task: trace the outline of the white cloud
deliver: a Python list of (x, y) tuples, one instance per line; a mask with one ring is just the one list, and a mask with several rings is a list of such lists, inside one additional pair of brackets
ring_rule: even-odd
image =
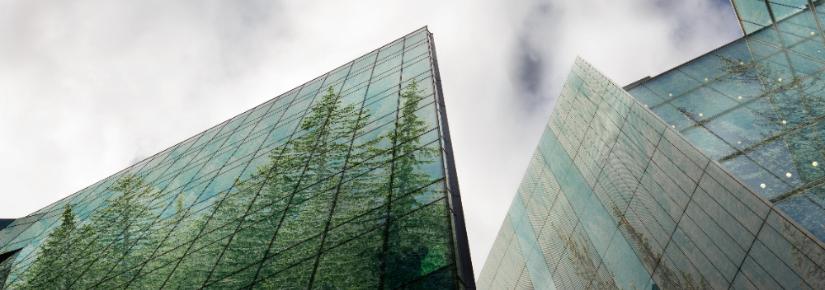
[[(0, 185), (0, 216), (19, 217), (29, 213), (163, 149), (419, 27), (427, 24), (435, 36), (475, 268), (479, 272), (550, 112), (552, 101), (575, 55), (581, 55), (618, 82), (625, 83), (664, 70), (734, 38), (738, 27), (729, 8), (704, 1), (607, 1), (599, 0), (557, 1), (370, 1), (67, 1), (0, 1), (0, 110)], [(518, 64), (529, 54), (543, 73), (532, 96), (525, 96)]]

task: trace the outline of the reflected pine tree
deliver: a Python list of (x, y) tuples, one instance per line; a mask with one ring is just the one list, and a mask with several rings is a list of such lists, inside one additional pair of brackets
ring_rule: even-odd
[[(150, 231), (154, 235), (151, 241), (158, 243), (156, 250), (148, 255), (148, 259), (144, 265), (140, 265), (137, 269), (129, 269), (136, 272), (135, 276), (124, 285), (132, 288), (155, 289), (159, 289), (163, 288), (171, 266), (175, 264), (180, 258), (174, 254), (178, 253), (193, 241), (195, 231), (191, 228), (192, 224), (183, 222), (188, 215), (184, 205), (185, 204), (183, 195), (179, 195), (174, 202), (174, 212), (168, 217), (158, 220)], [(168, 231), (174, 231), (169, 234)]]
[[(446, 269), (451, 264), (450, 227), (442, 183), (427, 186), (443, 177), (438, 143), (422, 144), (421, 137), (433, 127), (420, 114), (433, 112), (418, 110), (424, 97), (413, 80), (401, 92), (395, 126), (378, 135), (365, 133), (371, 113), (359, 102), (352, 102), (330, 88), (310, 107), (293, 136), (282, 146), (270, 152), (267, 162), (243, 180), (236, 180), (232, 189), (219, 195), (211, 212), (187, 213), (180, 198), (173, 214), (156, 221), (148, 205), (159, 193), (135, 175), (127, 175), (116, 181), (113, 190), (117, 195), (91, 216), (85, 225), (77, 226), (70, 206), (65, 210), (61, 226), (50, 235), (20, 284), (22, 288), (43, 288), (43, 280), (57, 288), (116, 288), (125, 286), (148, 289), (208, 287), (237, 288), (253, 285), (269, 288), (312, 284), (321, 288), (373, 288), (380, 284), (393, 288), (438, 270)], [(173, 229), (169, 238), (163, 238), (168, 231), (158, 229)]]
[[(420, 189), (443, 175), (441, 165), (437, 162), (440, 157), (439, 146), (423, 146), (421, 136), (431, 128), (418, 113), (418, 108), (423, 98), (414, 79), (406, 86), (401, 95), (401, 103), (396, 130), (387, 136), (394, 143), (395, 157), (391, 172), (391, 187), (392, 198), (386, 211), (390, 222), (386, 228), (386, 233), (383, 281), (385, 288), (395, 288), (448, 265), (451, 261), (448, 212), (443, 202), (430, 203), (444, 196), (443, 188), (436, 186), (429, 188)], [(437, 164), (435, 170), (429, 166)]]
[[(264, 277), (278, 273), (280, 279), (299, 281), (308, 281), (309, 272), (284, 270), (313, 256), (317, 251), (318, 237), (323, 229), (336, 186), (340, 181), (344, 163), (348, 155), (353, 134), (357, 134), (364, 128), (364, 124), (369, 115), (352, 104), (344, 105), (341, 96), (330, 87), (311, 108), (301, 122), (298, 132), (281, 148), (270, 153), (269, 161), (247, 179), (236, 182), (235, 190), (224, 195), (212, 217), (204, 216), (199, 223), (206, 228), (198, 243), (207, 244), (186, 258), (170, 281), (183, 281), (190, 278), (197, 286), (204, 282), (211, 287), (242, 287), (259, 277)], [(364, 148), (370, 144), (352, 149), (361, 155), (368, 150)], [(265, 256), (275, 256), (262, 265)], [(200, 271), (193, 275), (190, 271)]]
[[(145, 232), (152, 224), (154, 217), (147, 207), (151, 199), (159, 193), (154, 188), (135, 175), (127, 175), (117, 180), (112, 189), (118, 195), (92, 216), (88, 225), (90, 231), (94, 233), (94, 240), (87, 249), (87, 253), (97, 259), (86, 271), (81, 279), (72, 286), (76, 288), (101, 287), (110, 289), (120, 287), (133, 278), (137, 267), (148, 259), (151, 252), (155, 249), (157, 242), (157, 237), (152, 233)], [(112, 278), (106, 276), (116, 273)]]
[(17, 251), (2, 253), (4, 254), (0, 254), (0, 288), (4, 289), (5, 287), (6, 281), (12, 269), (13, 264), (17, 257), (20, 252), (17, 249)]
[(82, 226), (78, 229), (76, 218), (71, 205), (66, 205), (61, 216), (60, 225), (46, 238), (35, 259), (26, 271), (22, 274), (13, 287), (23, 289), (39, 289), (47, 287), (54, 289), (69, 289), (73, 281), (80, 276), (82, 270), (75, 266), (89, 261), (89, 256), (82, 253), (85, 237), (92, 235), (88, 227)]
[[(131, 270), (141, 263), (145, 262), (150, 251), (155, 243), (152, 237), (141, 238), (152, 221), (152, 216), (145, 205), (156, 192), (135, 175), (127, 175), (117, 180), (111, 190), (117, 195), (100, 209), (93, 214), (88, 223), (78, 226), (71, 205), (65, 208), (61, 218), (61, 224), (49, 234), (35, 260), (23, 275), (20, 288), (30, 288), (34, 289), (51, 288), (59, 289), (100, 287), (109, 288), (117, 287), (131, 278)], [(119, 274), (109, 278), (114, 272)]]

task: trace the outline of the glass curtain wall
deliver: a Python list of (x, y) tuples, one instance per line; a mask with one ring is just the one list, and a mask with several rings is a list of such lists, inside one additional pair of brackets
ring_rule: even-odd
[(14, 257), (0, 264), (0, 272), (6, 271), (5, 287), (18, 289), (63, 288), (136, 288), (156, 289), (197, 288), (456, 288), (474, 284), (471, 276), (465, 277), (459, 270), (470, 267), (466, 249), (457, 240), (466, 239), (459, 210), (460, 202), (450, 169), (443, 110), (431, 33), (424, 27), (184, 141), (49, 206), (18, 220), (0, 232), (0, 253), (14, 252)]
[(549, 289), (822, 289), (825, 285), (825, 249), (819, 241), (791, 220), (777, 207), (741, 183), (722, 166), (694, 147), (682, 135), (648, 108), (579, 58), (570, 73), (547, 126), (480, 275), (478, 284), (481, 289), (505, 289), (524, 288)]

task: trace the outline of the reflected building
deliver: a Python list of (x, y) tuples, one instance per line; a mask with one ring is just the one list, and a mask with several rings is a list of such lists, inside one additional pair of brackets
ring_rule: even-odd
[(432, 36), (424, 27), (150, 157), (45, 208), (18, 219), (0, 231), (0, 286), (13, 289), (70, 288), (125, 288), (160, 289), (185, 288), (388, 288), (475, 288)]
[(733, 0), (745, 36), (664, 73), (621, 88), (580, 58), (574, 65), (478, 280), (480, 289), (536, 288), (541, 289), (825, 289), (825, 135), (825, 36), (822, 29), (825, 8), (820, 1), (785, 1)]

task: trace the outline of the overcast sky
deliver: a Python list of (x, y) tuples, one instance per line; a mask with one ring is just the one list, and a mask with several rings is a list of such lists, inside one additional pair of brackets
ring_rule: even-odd
[(728, 0), (591, 0), (331, 1), (50, 1), (0, 0), (0, 217), (22, 217), (138, 161), (426, 24), (434, 34), (452, 135), (475, 273), (479, 273), (550, 113), (556, 95), (576, 55), (583, 57), (620, 85), (669, 69), (741, 35)]

